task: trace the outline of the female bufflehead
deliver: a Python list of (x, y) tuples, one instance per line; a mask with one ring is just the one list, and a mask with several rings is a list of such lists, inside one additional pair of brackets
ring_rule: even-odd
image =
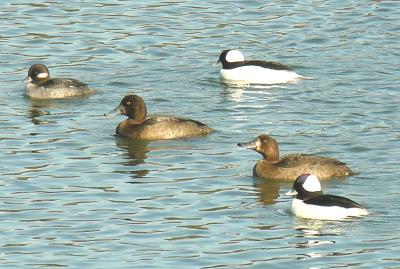
[(220, 54), (218, 62), (222, 62), (222, 68), (220, 72), (220, 79), (224, 82), (238, 84), (276, 84), (294, 82), (303, 77), (296, 73), (289, 67), (280, 63), (255, 60), (246, 61), (242, 53), (238, 50), (225, 50)]
[(296, 198), (292, 201), (291, 208), (292, 213), (298, 217), (311, 219), (332, 220), (339, 220), (351, 217), (358, 217), (370, 214), (369, 213), (366, 208), (355, 202), (347, 198), (339, 196), (324, 194), (322, 194), (322, 189), (319, 180), (315, 175), (307, 174), (301, 174), (294, 183), (292, 191), (285, 194), (290, 195), (296, 195)]
[(89, 94), (93, 92), (93, 90), (89, 89), (87, 85), (77, 80), (68, 78), (50, 78), (49, 70), (45, 65), (41, 64), (35, 64), (30, 67), (28, 72), (27, 83), (25, 90), (27, 96), (37, 99), (50, 99), (65, 98), (70, 97), (81, 96)]
[(140, 140), (156, 140), (171, 139), (196, 136), (205, 135), (213, 131), (213, 130), (205, 124), (191, 119), (163, 116), (159, 116), (147, 117), (147, 109), (144, 101), (139, 95), (127, 95), (122, 100), (117, 108), (109, 114), (114, 114), (116, 113), (128, 116), (128, 118), (120, 123), (117, 127), (116, 131), (119, 135)]
[(279, 159), (279, 147), (277, 141), (271, 137), (265, 134), (263, 134), (258, 136), (255, 140), (245, 143), (240, 143), (237, 145), (245, 148), (252, 149), (261, 154), (264, 158), (256, 163), (253, 170), (253, 175), (265, 179), (274, 179), (294, 182), (293, 181), (301, 174), (306, 173), (314, 174), (321, 179), (327, 179), (335, 177), (342, 177), (356, 174), (345, 164), (336, 159), (328, 157), (304, 154), (289, 154)]

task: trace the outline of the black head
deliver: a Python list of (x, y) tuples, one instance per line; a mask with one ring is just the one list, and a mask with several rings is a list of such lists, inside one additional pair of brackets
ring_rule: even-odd
[(49, 70), (48, 69), (45, 65), (41, 64), (35, 64), (31, 66), (28, 72), (28, 75), (27, 79), (29, 79), (32, 83), (37, 84), (39, 84), (48, 81), (50, 78)]
[(220, 55), (218, 61), (219, 64), (221, 62), (223, 64), (227, 62), (226, 59), (226, 57), (227, 53), (231, 50), (227, 49), (229, 50), (223, 50)]

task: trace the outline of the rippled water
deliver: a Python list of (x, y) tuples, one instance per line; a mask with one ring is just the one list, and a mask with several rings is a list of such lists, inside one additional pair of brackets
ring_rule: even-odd
[[(0, 5), (0, 106), (0, 149), (1, 153), (0, 188), (0, 262), (2, 268), (264, 268), (312, 267), (317, 268), (400, 268), (399, 190), (400, 180), (399, 157), (399, 82), (400, 2), (394, 1), (296, 1), (109, 1), (102, 3), (91, 1), (56, 1), (48, 2), (2, 1)], [(249, 140), (264, 132), (276, 137), (283, 153), (300, 152), (313, 153), (340, 158), (361, 174), (344, 180), (334, 180), (322, 183), (327, 192), (349, 197), (367, 206), (373, 214), (361, 220), (345, 222), (326, 222), (297, 219), (288, 212), (291, 198), (283, 196), (291, 185), (258, 180), (252, 177), (252, 167), (260, 157), (257, 153), (236, 147), (236, 143)], [(150, 112), (184, 116), (204, 121), (218, 131), (204, 138), (136, 143), (114, 136), (115, 126), (123, 117), (111, 118), (101, 116), (116, 106), (126, 93), (139, 93), (146, 101)], [(230, 88), (219, 83), (217, 61), (221, 49), (240, 48), (247, 57), (274, 60), (293, 66), (298, 73), (311, 78), (295, 84), (265, 88)], [(53, 76), (78, 78), (96, 89), (97, 93), (87, 98), (50, 101), (34, 101), (24, 97), (22, 79), (26, 77), (29, 66), (37, 61), (48, 65)]]

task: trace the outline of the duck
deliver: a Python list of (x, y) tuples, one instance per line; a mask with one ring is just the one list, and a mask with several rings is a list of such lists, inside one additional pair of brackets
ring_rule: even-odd
[(290, 209), (295, 216), (308, 219), (333, 220), (342, 220), (351, 217), (361, 217), (369, 214), (368, 210), (363, 206), (350, 199), (340, 196), (327, 194), (323, 194), (320, 182), (317, 176), (310, 174), (302, 174), (294, 181), (292, 190), (286, 193), (286, 195), (296, 195), (295, 199), (292, 201)]
[(230, 84), (280, 84), (298, 81), (302, 76), (298, 74), (289, 66), (276, 62), (257, 60), (245, 60), (244, 56), (241, 51), (234, 49), (223, 50), (219, 57), (218, 62), (222, 64), (222, 67), (220, 71), (220, 80), (225, 83)]
[(238, 143), (238, 146), (245, 148), (254, 150), (262, 155), (263, 159), (258, 161), (255, 165), (253, 171), (253, 175), (260, 178), (278, 180), (290, 182), (294, 182), (299, 175), (306, 173), (314, 174), (320, 179), (326, 179), (350, 176), (356, 174), (344, 163), (334, 158), (322, 156), (298, 153), (290, 154), (280, 158), (279, 153), (279, 147), (277, 141), (272, 137), (266, 134), (261, 134), (252, 141), (243, 143)]
[(35, 99), (56, 99), (74, 97), (87, 95), (93, 92), (88, 86), (87, 84), (83, 83), (78, 80), (69, 78), (50, 78), (50, 74), (48, 69), (45, 65), (41, 64), (32, 64), (28, 71), (28, 75), (26, 79), (27, 84), (25, 88), (25, 94), (29, 97)]
[(133, 95), (126, 95), (115, 109), (109, 113), (104, 115), (120, 114), (128, 117), (129, 118), (119, 123), (116, 129), (116, 133), (121, 136), (139, 140), (164, 140), (188, 137), (201, 136), (206, 135), (214, 131), (214, 130), (203, 123), (192, 119), (168, 116), (153, 116), (149, 117), (147, 114), (147, 108), (145, 102), (140, 96), (132, 94)]

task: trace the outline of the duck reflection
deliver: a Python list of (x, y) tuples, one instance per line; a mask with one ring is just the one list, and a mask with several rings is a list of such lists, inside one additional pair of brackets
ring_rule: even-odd
[(51, 122), (52, 121), (41, 119), (42, 116), (51, 114), (48, 112), (50, 111), (42, 110), (38, 107), (31, 107), (28, 112), (28, 118), (30, 118), (31, 122), (35, 125), (47, 124)]
[(281, 181), (257, 179), (259, 178), (255, 179), (254, 179), (253, 183), (254, 187), (258, 190), (259, 194), (259, 199), (263, 204), (268, 205), (274, 204), (279, 196), (279, 192), (281, 185)]
[[(293, 217), (293, 228), (300, 232), (296, 237), (307, 238), (321, 238), (321, 236), (339, 236), (345, 234), (354, 227), (354, 224), (360, 221), (356, 219), (336, 221), (332, 221), (312, 219), (306, 219)], [(320, 244), (322, 243), (326, 243), (326, 241), (317, 241), (313, 240), (314, 245)], [(304, 244), (299, 244), (299, 247), (304, 247)], [(306, 247), (310, 245), (309, 243)], [(310, 243), (309, 241), (306, 242)]]
[(325, 225), (324, 221), (320, 220), (312, 219), (306, 219), (293, 217), (293, 223), (294, 229), (300, 232), (300, 234), (296, 237), (303, 237), (307, 238), (319, 236), (323, 233), (323, 229)]
[(236, 102), (240, 102), (244, 93), (245, 89), (245, 87), (241, 86), (235, 86), (227, 85), (225, 84), (221, 93), (222, 97), (226, 98), (227, 100)]
[(326, 256), (331, 256), (332, 253), (323, 249), (327, 249), (319, 247), (322, 245), (330, 244), (334, 244), (337, 242), (329, 239), (329, 238), (342, 235), (347, 233), (345, 227), (341, 225), (338, 221), (326, 221), (322, 220), (310, 219), (294, 218), (294, 229), (300, 232), (296, 237), (298, 242), (293, 242), (292, 245), (293, 247), (301, 249), (305, 249), (303, 255), (301, 259), (314, 258), (318, 258)]
[[(246, 92), (249, 93), (259, 93), (265, 96), (266, 95), (271, 95), (271, 92), (267, 90), (269, 89), (284, 88), (286, 87), (279, 85), (243, 85), (237, 84), (239, 85), (231, 84), (224, 84), (223, 87), (221, 94), (224, 99), (235, 102), (240, 102), (243, 100), (242, 99), (246, 98)], [(272, 97), (267, 97), (270, 98)]]
[[(121, 149), (124, 153), (123, 157), (126, 161), (121, 165), (128, 166), (137, 166), (141, 164), (145, 163), (146, 155), (150, 150), (148, 147), (149, 141), (140, 140), (136, 140), (123, 137), (118, 137), (117, 135), (116, 140), (116, 146)], [(150, 171), (146, 169), (141, 170), (137, 170), (131, 171), (136, 177), (142, 177), (146, 176)]]
[(27, 116), (31, 121), (34, 125), (38, 125), (51, 123), (51, 121), (50, 120), (46, 120), (42, 118), (43, 116), (50, 115), (50, 113), (48, 109), (55, 105), (54, 104), (54, 103), (49, 100), (30, 100), (31, 105), (28, 111), (28, 115)]
[(63, 109), (69, 105), (72, 99), (75, 100), (87, 99), (87, 97), (79, 97), (81, 98), (75, 97), (77, 98), (55, 99), (33, 99), (27, 98), (30, 104), (30, 107), (27, 113), (27, 117), (30, 119), (33, 124), (37, 125), (53, 123), (55, 122), (50, 120), (45, 117), (51, 114), (49, 110), (52, 109)]
[(84, 100), (90, 97), (86, 96), (81, 96), (79, 97), (75, 97), (60, 99), (33, 99), (26, 97), (26, 98), (30, 104), (30, 108), (29, 108), (27, 117), (31, 120), (32, 123), (36, 125), (53, 123), (55, 121), (47, 120), (45, 116), (50, 115), (49, 109), (62, 109), (68, 106), (70, 106), (72, 101), (76, 102), (80, 102), (80, 100)]

